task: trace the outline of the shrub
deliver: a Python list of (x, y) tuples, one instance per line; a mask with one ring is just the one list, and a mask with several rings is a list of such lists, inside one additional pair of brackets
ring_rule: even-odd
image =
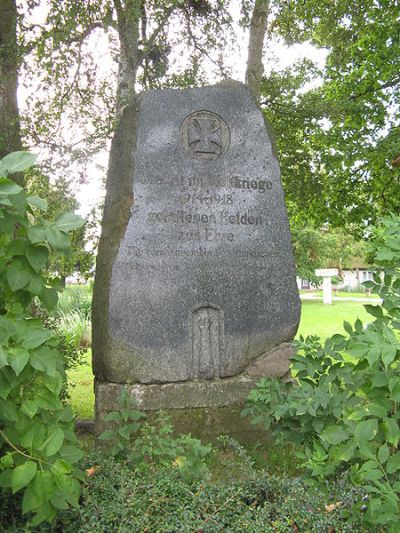
[[(267, 474), (263, 471), (257, 473), (251, 480), (237, 481), (233, 478), (224, 484), (214, 484), (184, 477), (178, 468), (160, 467), (155, 470), (134, 473), (128, 464), (94, 450), (81, 466), (92, 472), (82, 490), (80, 508), (60, 512), (52, 530), (68, 533), (108, 533), (116, 531), (121, 533), (142, 532), (182, 532), (201, 531), (205, 533), (230, 532), (281, 533), (297, 531), (311, 532), (332, 531), (348, 532), (361, 531), (360, 514), (351, 515), (351, 510), (356, 504), (360, 508), (363, 504), (361, 492), (347, 484), (343, 486), (333, 483), (317, 489), (307, 485), (299, 479), (278, 478)], [(5, 521), (4, 533), (19, 531), (38, 533), (48, 533), (52, 529), (45, 524), (33, 529), (23, 529), (24, 522), (17, 516), (16, 528), (10, 529)]]
[(400, 437), (398, 401), (400, 403), (400, 343), (398, 331), (400, 327), (400, 217), (385, 218), (381, 227), (375, 229), (371, 250), (380, 269), (374, 276), (374, 280), (363, 284), (382, 298), (382, 304), (364, 306), (375, 320), (365, 327), (358, 319), (353, 328), (348, 322), (343, 323), (348, 336), (334, 335), (322, 345), (316, 337), (301, 338), (297, 345), (297, 353), (292, 362), (293, 382), (284, 384), (276, 380), (264, 380), (250, 393), (245, 414), (251, 414), (255, 423), (262, 423), (265, 428), (273, 427), (275, 435), (303, 444), (303, 465), (313, 476), (322, 480), (347, 472), (353, 483), (363, 487), (369, 498), (364, 506), (366, 524), (385, 527), (397, 532), (400, 522), (400, 452), (398, 448)]
[(208, 469), (205, 460), (212, 450), (211, 444), (203, 445), (200, 440), (187, 435), (182, 435), (176, 438), (172, 436), (173, 430), (169, 416), (161, 411), (156, 418), (154, 425), (143, 421), (147, 416), (142, 412), (137, 410), (130, 399), (126, 388), (124, 388), (119, 399), (120, 409), (107, 414), (104, 421), (111, 424), (111, 428), (106, 430), (99, 436), (100, 440), (112, 442), (111, 456), (125, 459), (135, 470), (142, 471), (158, 466), (173, 466), (179, 469), (184, 476), (201, 478), (208, 474)]
[(40, 211), (47, 209), (45, 200), (34, 196), (27, 196), (19, 186), (5, 176), (16, 171), (22, 171), (34, 162), (35, 157), (22, 151), (7, 156), (0, 161), (0, 489), (3, 501), (12, 493), (14, 504), (21, 505), (23, 513), (34, 513), (32, 524), (54, 520), (59, 510), (78, 505), (80, 472), (74, 465), (81, 457), (81, 453), (75, 445), (75, 436), (73, 430), (73, 414), (71, 408), (63, 406), (59, 396), (63, 385), (64, 375), (62, 355), (57, 349), (58, 338), (43, 325), (43, 320), (32, 316), (34, 299), (38, 299), (44, 308), (51, 310), (57, 303), (56, 281), (48, 278), (44, 273), (50, 254), (62, 254), (68, 251), (69, 244), (68, 233), (83, 224), (82, 218), (70, 213), (62, 215), (53, 223), (45, 223), (40, 217)]

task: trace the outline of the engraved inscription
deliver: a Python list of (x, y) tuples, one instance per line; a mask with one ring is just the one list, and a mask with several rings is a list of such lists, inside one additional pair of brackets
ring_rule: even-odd
[(211, 160), (216, 159), (226, 151), (230, 143), (230, 131), (223, 119), (214, 113), (207, 111), (198, 111), (188, 116), (183, 122), (181, 128), (181, 139), (185, 148), (192, 158), (199, 159), (206, 159)]
[(185, 189), (194, 189), (196, 191), (205, 187), (213, 187), (217, 189), (224, 188), (237, 189), (246, 192), (251, 192), (256, 191), (260, 193), (264, 193), (271, 190), (273, 186), (272, 182), (268, 180), (262, 179), (242, 177), (236, 175), (223, 177), (224, 176), (138, 176), (137, 182), (146, 185), (158, 185), (172, 187), (177, 187)]
[(223, 315), (222, 310), (209, 306), (197, 309), (192, 314), (192, 341), (194, 377), (202, 379), (211, 379), (219, 376), (219, 365), (224, 344), (224, 338)]

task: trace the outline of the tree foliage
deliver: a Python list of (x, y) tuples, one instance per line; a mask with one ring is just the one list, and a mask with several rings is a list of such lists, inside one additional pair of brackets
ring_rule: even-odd
[[(354, 223), (360, 227), (391, 211), (399, 212), (400, 171), (396, 161), (399, 155), (400, 67), (400, 26), (397, 0), (385, 0), (381, 2), (358, 0), (354, 1), (324, 2), (306, 1), (304, 2), (284, 2), (276, 23), (276, 31), (291, 43), (308, 40), (317, 46), (327, 49), (326, 67), (319, 72), (310, 62), (296, 65), (284, 72), (272, 72), (272, 80), (266, 79), (263, 88), (267, 115), (276, 127), (279, 148), (282, 155), (283, 177), (289, 200), (292, 217), (306, 217), (318, 225), (327, 221), (337, 226)], [(307, 90), (307, 82), (321, 76), (320, 87)]]

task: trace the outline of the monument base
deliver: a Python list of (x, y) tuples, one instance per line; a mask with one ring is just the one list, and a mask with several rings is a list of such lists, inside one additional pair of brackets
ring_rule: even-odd
[(258, 358), (239, 376), (214, 380), (199, 380), (162, 384), (124, 384), (95, 381), (95, 431), (97, 435), (105, 429), (104, 416), (111, 411), (118, 410), (121, 391), (126, 388), (137, 409), (145, 411), (150, 422), (155, 418), (160, 410), (166, 411), (171, 418), (175, 433), (188, 433), (204, 440), (214, 440), (218, 435), (228, 434), (243, 442), (254, 442), (265, 437), (265, 431), (251, 424), (248, 417), (241, 417), (247, 396), (262, 377), (283, 377), (288, 373), (289, 361), (294, 349), (289, 344), (285, 343)]

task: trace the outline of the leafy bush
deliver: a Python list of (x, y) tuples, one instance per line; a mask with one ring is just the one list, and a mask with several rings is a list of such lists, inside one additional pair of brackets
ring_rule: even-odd
[(292, 364), (293, 381), (285, 384), (275, 380), (264, 380), (250, 393), (245, 414), (251, 414), (254, 423), (262, 423), (266, 429), (273, 426), (275, 435), (304, 445), (303, 464), (315, 478), (324, 479), (346, 472), (354, 484), (362, 486), (370, 498), (365, 506), (365, 524), (388, 527), (397, 532), (400, 522), (400, 452), (398, 448), (400, 437), (398, 401), (400, 402), (400, 275), (400, 217), (385, 218), (381, 227), (375, 229), (372, 250), (376, 262), (381, 269), (373, 279), (363, 284), (382, 298), (382, 305), (365, 305), (374, 321), (365, 327), (358, 319), (353, 328), (348, 322), (343, 323), (348, 336), (334, 335), (322, 345), (316, 337), (301, 338), (297, 345), (297, 353)]
[(162, 412), (158, 414), (154, 424), (141, 421), (147, 417), (143, 412), (137, 410), (130, 399), (126, 388), (123, 388), (120, 398), (120, 409), (107, 414), (104, 419), (106, 423), (111, 423), (112, 427), (104, 432), (99, 436), (100, 440), (112, 442), (111, 455), (128, 461), (131, 466), (137, 470), (143, 471), (156, 466), (173, 466), (179, 469), (182, 474), (188, 477), (204, 477), (209, 472), (204, 459), (210, 454), (212, 448), (210, 444), (203, 445), (200, 440), (187, 435), (182, 435), (176, 438), (172, 436), (173, 430), (169, 416)]
[(45, 200), (34, 196), (27, 196), (22, 189), (5, 175), (24, 170), (33, 164), (36, 157), (21, 151), (7, 156), (0, 161), (0, 488), (3, 500), (11, 491), (15, 502), (21, 504), (23, 513), (34, 513), (32, 524), (54, 520), (59, 510), (78, 505), (80, 472), (74, 465), (81, 457), (81, 453), (75, 445), (75, 436), (73, 430), (73, 414), (71, 408), (63, 406), (59, 397), (64, 381), (63, 358), (57, 349), (58, 339), (52, 332), (45, 328), (41, 319), (32, 317), (34, 299), (38, 299), (47, 310), (51, 310), (57, 303), (56, 281), (46, 277), (44, 273), (50, 254), (63, 254), (68, 252), (69, 243), (68, 232), (83, 225), (82, 219), (70, 213), (59, 216), (54, 223), (44, 223), (39, 213), (47, 208)]
[[(226, 483), (205, 483), (201, 480), (189, 479), (183, 476), (178, 468), (164, 467), (135, 474), (127, 463), (120, 461), (94, 450), (82, 466), (91, 473), (82, 489), (81, 504), (79, 508), (60, 512), (52, 530), (67, 533), (108, 533), (116, 531), (121, 533), (142, 532), (182, 532), (201, 531), (205, 533), (230, 532), (280, 533), (298, 531), (306, 532), (338, 531), (342, 532), (361, 531), (360, 513), (352, 515), (351, 509), (357, 506), (359, 510), (363, 506), (362, 493), (348, 485), (340, 486), (333, 483), (317, 489), (308, 486), (298, 479), (278, 478), (268, 475), (263, 471), (255, 473), (255, 477), (249, 480), (237, 481), (233, 477)], [(14, 516), (16, 523), (12, 529), (5, 520), (4, 533), (23, 531), (35, 533), (47, 533), (52, 529), (45, 524), (33, 529), (23, 529), (23, 522), (19, 516)]]

